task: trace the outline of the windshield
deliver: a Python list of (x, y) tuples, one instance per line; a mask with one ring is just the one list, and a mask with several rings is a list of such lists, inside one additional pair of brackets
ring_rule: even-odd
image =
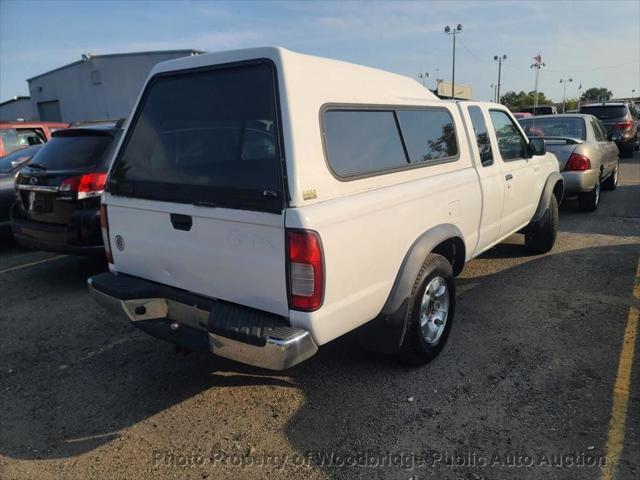
[(41, 147), (41, 145), (36, 145), (17, 150), (0, 158), (0, 173), (9, 173), (19, 166), (23, 165), (35, 155)]
[(65, 136), (53, 137), (43, 147), (37, 158), (33, 163), (46, 168), (48, 170), (57, 170), (90, 169), (103, 166), (103, 159), (106, 148), (111, 142), (112, 138), (110, 136), (96, 135), (89, 136), (85, 134), (79, 136)]
[(547, 117), (549, 118), (531, 117), (533, 118), (520, 119), (519, 122), (523, 128), (528, 137), (533, 137), (537, 136), (548, 137), (568, 137), (578, 139), (586, 140), (586, 134), (585, 123), (583, 119), (579, 117)]
[(625, 117), (627, 113), (627, 107), (623, 106), (608, 106), (589, 106), (580, 108), (580, 113), (590, 114), (602, 120), (610, 119), (614, 119), (618, 118)]
[(270, 200), (278, 200), (270, 206), (279, 211), (282, 206), (282, 183), (279, 163), (274, 75), (274, 68), (270, 63), (262, 62), (238, 67), (221, 68), (197, 72), (173, 73), (151, 81), (113, 169), (108, 190), (116, 194), (187, 203), (210, 202), (231, 207), (263, 209)]

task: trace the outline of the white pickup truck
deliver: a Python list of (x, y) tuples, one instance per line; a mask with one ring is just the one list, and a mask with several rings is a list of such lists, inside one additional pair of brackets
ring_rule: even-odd
[(189, 350), (203, 350), (244, 363), (272, 369), (284, 369), (311, 357), (320, 346), (358, 327), (365, 347), (397, 355), (412, 363), (425, 363), (439, 353), (446, 341), (454, 318), (455, 279), (468, 261), (514, 233), (523, 232), (527, 249), (542, 254), (554, 246), (563, 184), (554, 155), (545, 152), (543, 141), (529, 140), (506, 108), (495, 103), (442, 101), (412, 79), (379, 70), (269, 47), (199, 55), (162, 63), (153, 68), (129, 121), (110, 170), (100, 216), (110, 271), (88, 279), (89, 287), (99, 302), (121, 313), (143, 331)]

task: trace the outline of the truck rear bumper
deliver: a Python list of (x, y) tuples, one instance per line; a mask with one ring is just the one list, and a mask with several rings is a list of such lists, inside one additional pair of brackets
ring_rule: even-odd
[(97, 302), (116, 314), (124, 316), (137, 327), (149, 334), (189, 350), (208, 351), (216, 355), (246, 364), (273, 370), (283, 370), (302, 362), (316, 353), (318, 348), (310, 333), (302, 329), (289, 326), (287, 320), (267, 313), (220, 301), (210, 300), (194, 294), (126, 275), (109, 273), (105, 273), (88, 278), (88, 287)]

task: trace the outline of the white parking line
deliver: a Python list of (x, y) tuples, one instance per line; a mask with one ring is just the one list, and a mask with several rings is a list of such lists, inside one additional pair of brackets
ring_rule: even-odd
[(0, 274), (6, 273), (37, 265), (43, 263), (55, 260), (62, 258), (67, 257), (67, 255), (59, 255), (56, 256), (37, 261), (31, 262), (24, 264), (11, 267), (6, 269), (0, 270)]

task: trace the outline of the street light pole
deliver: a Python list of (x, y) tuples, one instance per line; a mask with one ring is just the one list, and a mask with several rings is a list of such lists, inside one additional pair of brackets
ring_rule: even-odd
[(534, 111), (533, 113), (535, 117), (537, 112), (538, 98), (539, 73), (541, 68), (546, 66), (546, 64), (542, 63), (540, 54), (534, 58), (537, 61), (529, 67), (535, 69), (535, 86), (534, 107)]
[(560, 83), (563, 84), (563, 94), (562, 111), (563, 115), (565, 113), (565, 109), (566, 91), (566, 87), (567, 83), (569, 83), (573, 81), (572, 78), (567, 78), (569, 79), (560, 79)]
[(444, 33), (448, 35), (453, 35), (453, 50), (452, 73), (452, 85), (451, 98), (455, 99), (456, 96), (455, 91), (455, 56), (456, 34), (460, 34), (462, 30), (462, 26), (463, 25), (459, 24), (455, 27), (445, 26), (444, 29)]
[(494, 103), (498, 103), (496, 101), (496, 89), (497, 85), (492, 83), (490, 86), (490, 88), (492, 89), (493, 95), (492, 100)]
[(495, 101), (496, 103), (500, 103), (500, 98), (501, 76), (501, 65), (503, 61), (506, 61), (507, 57), (507, 55), (496, 55), (493, 60), (498, 62), (498, 73), (497, 92), (495, 97)]
[(428, 77), (429, 79), (429, 73), (427, 72), (422, 73), (422, 72), (417, 75), (417, 77), (421, 79), (423, 87), (427, 88), (425, 82)]
[(578, 89), (578, 94), (579, 92), (578, 99), (578, 110), (580, 110), (581, 106), (581, 93), (582, 85), (580, 82)]

